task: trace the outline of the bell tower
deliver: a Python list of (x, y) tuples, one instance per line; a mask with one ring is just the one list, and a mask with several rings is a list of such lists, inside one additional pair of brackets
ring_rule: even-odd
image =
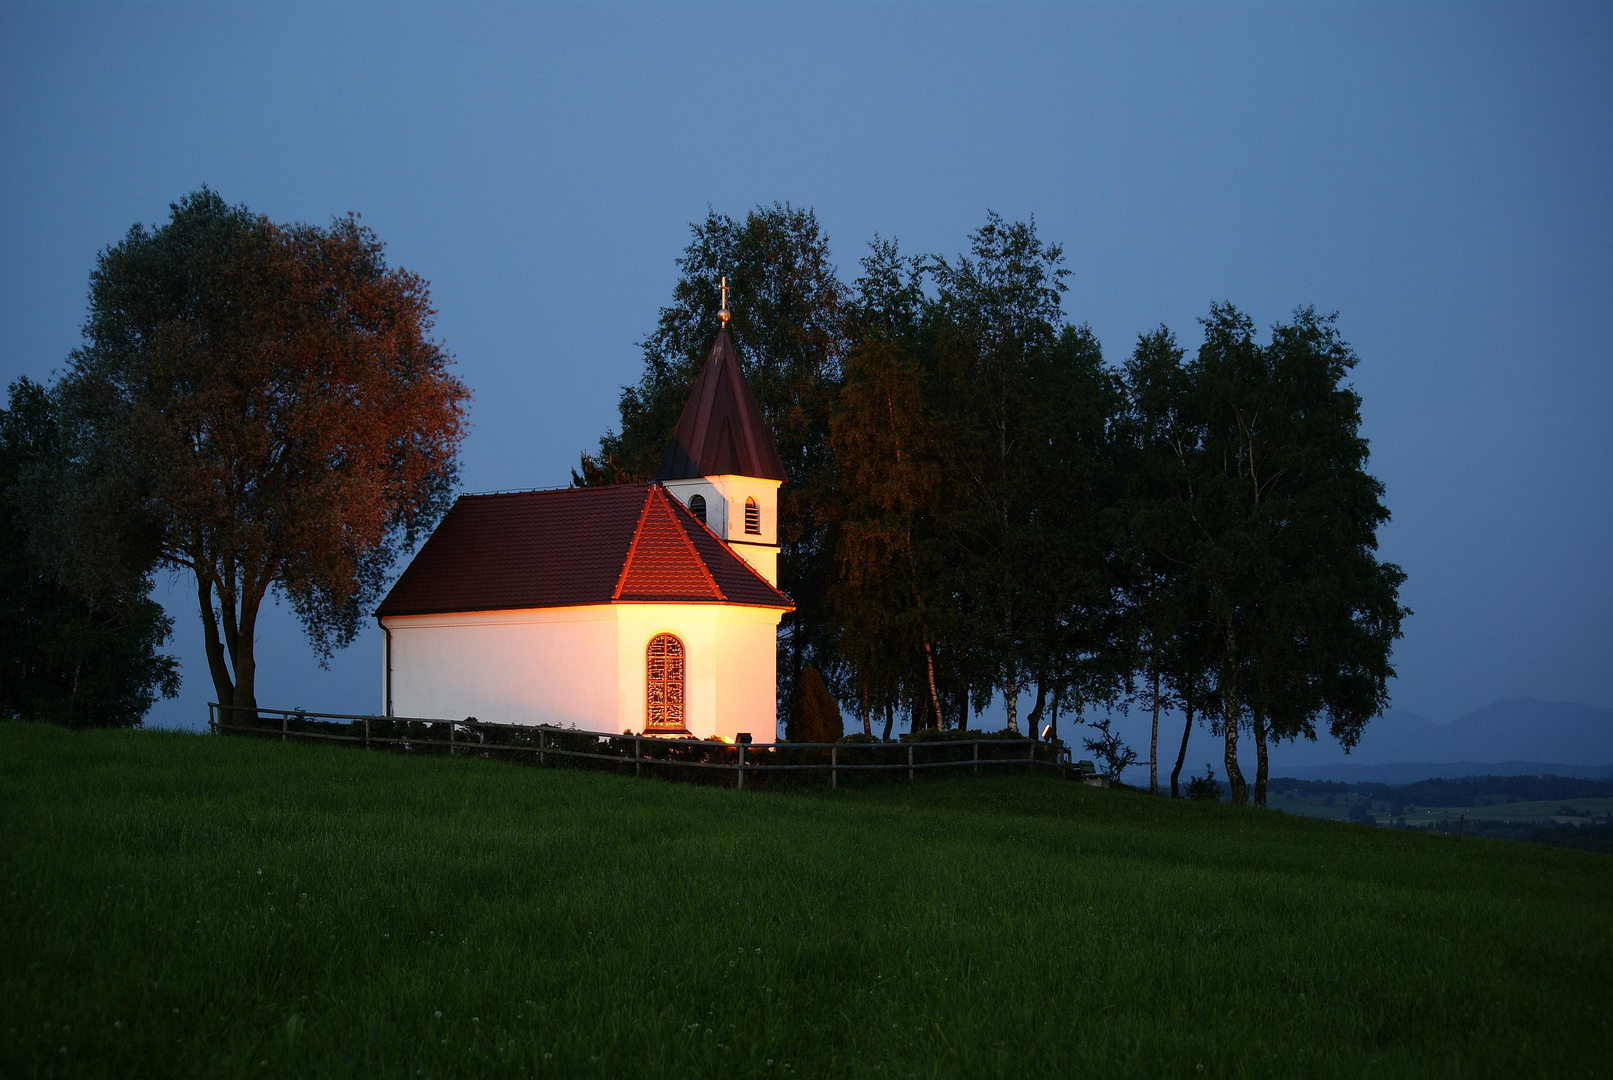
[(757, 402), (746, 381), (728, 330), (727, 278), (722, 283), (721, 326), (654, 478), (706, 523), (708, 527), (771, 584), (777, 587), (778, 532), (777, 527), (778, 490), (785, 478), (784, 469)]

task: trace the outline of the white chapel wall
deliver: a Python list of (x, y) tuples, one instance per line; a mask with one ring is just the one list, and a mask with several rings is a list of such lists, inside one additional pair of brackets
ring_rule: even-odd
[(772, 742), (776, 733), (776, 639), (780, 610), (719, 604), (616, 604), (522, 611), (388, 617), (383, 623), (391, 634), (392, 713), (398, 716), (460, 719), (471, 715), (486, 722), (552, 724), (605, 732), (642, 731), (646, 721), (646, 648), (656, 633), (673, 633), (685, 644), (685, 724), (696, 737), (732, 737), (746, 731), (758, 742)]
[(618, 604), (620, 621), (618, 662), (621, 721), (617, 729), (643, 730), (646, 714), (646, 647), (657, 633), (673, 633), (684, 642), (686, 658), (686, 725), (694, 736), (732, 738), (739, 732), (750, 732), (755, 742), (772, 742), (775, 735), (776, 629), (782, 613), (778, 610), (715, 604)]
[(718, 645), (722, 658), (724, 677), (719, 680), (717, 733), (731, 739), (739, 732), (749, 732), (754, 742), (773, 742), (777, 736), (777, 691), (776, 687), (777, 629), (782, 613), (775, 609), (728, 607), (718, 624)]
[(391, 633), (392, 714), (399, 716), (460, 719), (471, 715), (486, 722), (552, 724), (604, 731), (622, 730), (617, 723), (616, 614), (610, 605), (516, 611), (389, 617), (383, 623)]

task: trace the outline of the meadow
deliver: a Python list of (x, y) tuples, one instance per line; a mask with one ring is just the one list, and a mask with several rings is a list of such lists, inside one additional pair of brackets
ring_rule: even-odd
[(0, 724), (0, 1076), (790, 1077), (1107, 1076), (1592, 1076), (1613, 1073), (1613, 857), (1498, 841), (1449, 838), (1082, 786), (1046, 777), (949, 778), (833, 792), (742, 792), (562, 769), (162, 732), (70, 732), (36, 724)]
[(1403, 785), (1324, 783), (1274, 778), (1269, 795), (1270, 806), (1282, 812), (1342, 821), (1520, 840), (1613, 855), (1613, 782), (1542, 776), (1516, 776), (1421, 782)]

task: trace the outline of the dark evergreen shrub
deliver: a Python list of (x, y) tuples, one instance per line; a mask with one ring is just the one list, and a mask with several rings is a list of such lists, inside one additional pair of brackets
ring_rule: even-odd
[(838, 704), (829, 691), (820, 673), (815, 667), (809, 665), (804, 668), (790, 701), (786, 725), (786, 741), (798, 743), (831, 743), (839, 741), (844, 736), (844, 726)]

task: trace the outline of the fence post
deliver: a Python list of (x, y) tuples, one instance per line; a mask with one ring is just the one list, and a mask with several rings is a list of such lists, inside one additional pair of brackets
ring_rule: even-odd
[(837, 789), (837, 774), (838, 752), (838, 746), (831, 746), (831, 789)]
[(539, 754), (540, 766), (544, 765), (546, 761), (545, 749), (546, 747), (546, 732), (544, 728), (540, 726), (539, 737)]
[(633, 743), (633, 749), (635, 768), (635, 777), (639, 776), (641, 768), (640, 751), (640, 740), (638, 736), (634, 736)]
[(369, 749), (371, 744), (370, 719), (366, 716), (364, 720), (364, 744), (366, 749)]
[(910, 743), (908, 746), (908, 779), (911, 784), (914, 778), (914, 771), (913, 767), (914, 755), (914, 746)]
[(287, 727), (288, 715), (284, 712), (282, 712), (282, 741), (286, 741), (287, 737)]
[(737, 788), (742, 791), (744, 786), (745, 754), (745, 744), (741, 743), (738, 747)]
[(455, 747), (456, 725), (453, 721), (449, 721), (449, 736), (450, 756), (455, 756), (456, 752)]
[(973, 755), (974, 761), (974, 772), (977, 777), (979, 773), (980, 749), (980, 744), (977, 739), (974, 743), (974, 751)]
[(209, 728), (210, 734), (217, 735), (217, 730), (215, 708), (215, 703), (209, 702), (208, 706)]

